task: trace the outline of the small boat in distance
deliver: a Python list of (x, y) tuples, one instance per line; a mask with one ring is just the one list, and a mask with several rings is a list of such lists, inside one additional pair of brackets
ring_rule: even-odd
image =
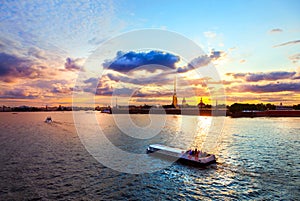
[(100, 111), (102, 113), (104, 113), (111, 114), (111, 110), (109, 109), (105, 109)]
[(49, 116), (48, 116), (45, 121), (45, 123), (51, 123), (52, 122), (52, 118)]
[(182, 162), (187, 162), (194, 165), (198, 165), (201, 166), (211, 164), (216, 162), (216, 158), (215, 155), (211, 154), (204, 153), (200, 151), (194, 150), (196, 151), (190, 150), (186, 151), (181, 149), (176, 148), (163, 145), (159, 144), (153, 144), (148, 146), (147, 151), (148, 155), (150, 153), (156, 153), (160, 155), (175, 158)]

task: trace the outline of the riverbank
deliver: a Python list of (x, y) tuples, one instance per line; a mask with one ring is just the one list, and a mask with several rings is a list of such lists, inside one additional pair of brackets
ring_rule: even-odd
[(248, 117), (252, 118), (257, 117), (300, 117), (300, 110), (269, 110), (265, 111), (246, 111), (236, 112), (229, 115), (230, 116), (234, 118), (244, 117)]

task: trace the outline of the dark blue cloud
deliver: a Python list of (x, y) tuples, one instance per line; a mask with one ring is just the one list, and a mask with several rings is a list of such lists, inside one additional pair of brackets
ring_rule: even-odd
[(92, 77), (86, 80), (84, 80), (85, 85), (86, 84), (83, 88), (83, 91), (86, 92), (95, 93), (97, 87), (101, 87), (102, 86), (100, 81), (99, 83), (99, 79), (94, 77)]
[(258, 73), (243, 73), (229, 74), (227, 75), (231, 75), (235, 78), (241, 78), (249, 82), (256, 82), (264, 80), (274, 81), (282, 79), (292, 79), (295, 74), (296, 76), (296, 72), (282, 71), (274, 71), (276, 72)]
[(201, 67), (208, 65), (211, 61), (219, 59), (219, 58), (225, 54), (224, 52), (220, 51), (218, 51), (212, 50), (210, 55), (202, 55), (192, 60), (188, 65), (183, 67), (179, 67), (177, 70), (178, 73), (183, 73), (192, 70), (196, 68)]
[(202, 55), (204, 56), (200, 56), (192, 60), (188, 65), (183, 67), (179, 67), (177, 70), (178, 73), (183, 73), (194, 69), (202, 66), (205, 66), (210, 63), (211, 59), (206, 55)]
[(296, 73), (297, 72), (291, 72), (277, 71), (279, 72), (262, 73), (257, 74), (253, 73), (249, 73), (246, 77), (246, 81), (257, 82), (257, 81), (266, 80), (276, 80), (285, 79), (293, 77)]
[(66, 60), (65, 65), (65, 69), (70, 70), (79, 70), (81, 69), (81, 65), (78, 64), (79, 59), (72, 59), (68, 57)]
[(120, 72), (127, 72), (144, 65), (156, 64), (149, 67), (147, 70), (152, 72), (161, 67), (159, 67), (159, 65), (163, 66), (168, 67), (171, 69), (175, 69), (175, 64), (180, 60), (179, 56), (178, 56), (168, 53), (160, 51), (141, 52), (137, 52), (131, 51), (127, 53), (122, 53), (124, 52), (119, 51), (116, 58), (112, 61), (108, 61), (103, 64), (104, 67), (107, 68)]
[(90, 83), (94, 85), (97, 85), (99, 81), (99, 79), (94, 77), (92, 77), (86, 80), (84, 80), (84, 83), (87, 83), (85, 84)]
[(223, 51), (218, 51), (212, 50), (210, 55), (209, 56), (210, 59), (214, 60), (218, 59), (225, 54)]
[(113, 93), (113, 91), (111, 87), (107, 86), (102, 88), (97, 88), (96, 91), (95, 95), (96, 93), (96, 95), (111, 96)]
[(5, 90), (0, 92), (0, 98), (4, 98), (21, 99), (33, 99), (38, 97), (37, 95), (33, 95), (31, 92), (27, 91), (24, 89), (17, 88), (15, 89), (9, 90)]
[(19, 77), (29, 78), (34, 79), (32, 78), (37, 78), (41, 75), (41, 71), (37, 69), (33, 68), (33, 62), (29, 60), (18, 57), (14, 55), (7, 54), (2, 52), (1, 54), (0, 52), (0, 79), (5, 82), (10, 82), (15, 78), (21, 78)]
[(60, 88), (62, 87), (53, 87), (51, 91), (52, 93), (59, 94), (69, 94), (74, 90), (72, 88), (68, 87)]
[(244, 92), (254, 92), (258, 93), (275, 92), (282, 92), (287, 91), (300, 92), (300, 83), (270, 83), (272, 84), (258, 85), (244, 85), (236, 87), (235, 86), (235, 91)]
[(14, 72), (18, 72), (18, 69), (22, 68), (26, 63), (27, 61), (23, 59), (19, 58), (15, 56), (4, 53), (0, 53), (0, 76), (6, 76), (10, 74), (13, 74)]

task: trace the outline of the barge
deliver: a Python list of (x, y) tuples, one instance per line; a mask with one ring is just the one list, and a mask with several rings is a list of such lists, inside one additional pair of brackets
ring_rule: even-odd
[(177, 148), (167, 146), (159, 144), (153, 144), (148, 146), (147, 151), (148, 154), (154, 153), (157, 154), (164, 156), (178, 159), (178, 161), (182, 162), (186, 162), (194, 165), (198, 165), (201, 166), (216, 163), (216, 159), (215, 155), (211, 154), (204, 153), (200, 151), (194, 150), (188, 150), (188, 151)]

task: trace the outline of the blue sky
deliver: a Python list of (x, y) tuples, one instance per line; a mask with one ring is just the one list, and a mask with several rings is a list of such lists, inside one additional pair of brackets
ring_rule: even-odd
[[(2, 89), (0, 96), (2, 104), (17, 104), (30, 102), (40, 105), (45, 103), (52, 104), (69, 104), (72, 92), (79, 68), (83, 66), (86, 59), (105, 41), (117, 35), (134, 30), (153, 28), (176, 32), (192, 40), (202, 48), (209, 58), (210, 52), (217, 51), (222, 52), (222, 57), (212, 60), (224, 81), (229, 103), (234, 101), (265, 102), (272, 102), (277, 103), (281, 101), (291, 104), (300, 100), (296, 89), (299, 83), (300, 35), (300, 2), (279, 0), (271, 1), (160, 1), (144, 1), (125, 0), (121, 1), (2, 1), (1, 6), (0, 23), (1, 27), (0, 38), (1, 55), (0, 62), (0, 85)], [(241, 74), (269, 78), (253, 82), (245, 77), (237, 76)], [(110, 89), (114, 86), (113, 80), (102, 81), (103, 90)], [(168, 96), (152, 99), (164, 103), (168, 101)], [(261, 90), (265, 85), (266, 89), (271, 86), (281, 90)], [(102, 101), (108, 104), (109, 97), (101, 97)], [(171, 76), (168, 82), (160, 83), (171, 86), (172, 82)], [(195, 89), (200, 90), (205, 96), (209, 95), (195, 85)], [(115, 76), (125, 77), (118, 72), (113, 72)], [(148, 93), (155, 93), (155, 89), (151, 88)], [(272, 75), (276, 75), (272, 81)], [(115, 58), (106, 58), (110, 60)]]

